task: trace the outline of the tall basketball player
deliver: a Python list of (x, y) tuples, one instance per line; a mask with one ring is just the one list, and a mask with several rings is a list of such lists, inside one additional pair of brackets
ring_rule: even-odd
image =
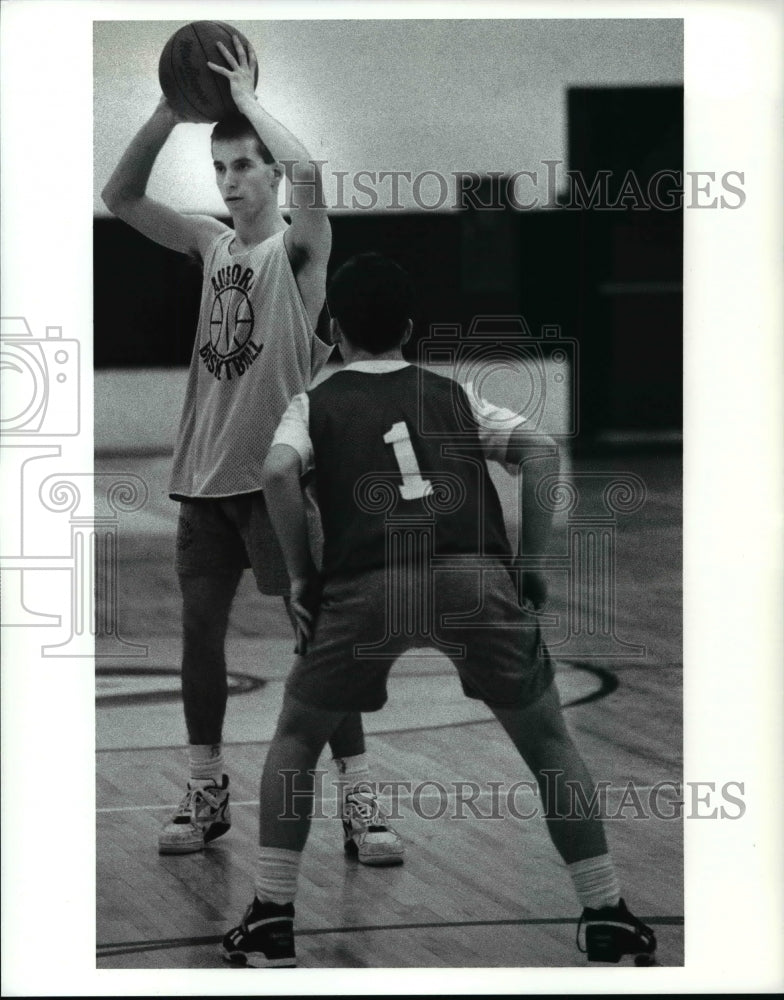
[[(314, 335), (322, 303), (332, 236), (319, 174), (302, 143), (258, 104), (254, 86), (255, 56), (247, 54), (236, 36), (234, 53), (221, 46), (227, 65), (210, 67), (228, 78), (239, 116), (216, 124), (211, 137), (216, 182), (234, 227), (207, 216), (182, 214), (148, 197), (146, 189), (157, 156), (181, 118), (163, 97), (149, 120), (135, 136), (102, 193), (108, 209), (144, 235), (170, 249), (200, 258), (204, 271), (200, 314), (170, 482), (170, 495), (180, 503), (175, 562), (182, 595), (182, 687), (190, 766), (188, 787), (179, 809), (158, 835), (160, 853), (196, 852), (230, 828), (228, 777), (223, 770), (222, 732), (227, 700), (227, 680), (224, 648), (230, 609), (243, 569), (250, 567), (262, 594), (282, 595), (288, 606), (289, 580), (266, 509), (261, 479), (262, 467), (276, 427), (291, 398), (307, 388), (332, 351)], [(369, 785), (361, 714), (352, 712), (329, 740), (340, 773), (344, 845), (368, 865), (402, 862), (403, 843), (381, 814)], [(291, 165), (291, 221), (288, 225), (277, 206), (284, 161)]]

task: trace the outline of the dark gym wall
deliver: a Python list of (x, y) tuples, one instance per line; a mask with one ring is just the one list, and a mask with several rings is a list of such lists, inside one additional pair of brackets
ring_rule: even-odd
[[(523, 313), (532, 330), (542, 324), (573, 324), (574, 245), (575, 221), (571, 213), (546, 212), (483, 214), (447, 213), (336, 215), (332, 218), (333, 238), (330, 272), (356, 252), (378, 251), (398, 261), (415, 279), (417, 291), (416, 339), (426, 334), (431, 323), (459, 323), (467, 326), (476, 315)], [(98, 368), (184, 365), (189, 363), (198, 314), (201, 279), (201, 268), (183, 255), (158, 247), (115, 218), (94, 220), (95, 364)]]
[[(332, 269), (354, 253), (372, 249), (393, 257), (413, 274), (419, 291), (415, 339), (426, 334), (431, 323), (469, 323), (477, 315), (523, 314), (533, 334), (544, 324), (561, 326), (564, 336), (578, 339), (581, 359), (577, 374), (581, 436), (585, 442), (613, 432), (678, 430), (682, 421), (682, 210), (666, 211), (655, 207), (577, 208), (564, 196), (559, 207), (542, 211), (377, 213), (334, 214)], [(158, 247), (115, 219), (96, 219), (94, 253), (96, 367), (185, 365), (189, 362), (198, 312), (201, 270), (186, 258)], [(643, 192), (657, 170), (683, 171), (683, 89), (679, 87), (577, 88), (569, 90), (569, 170), (578, 172), (589, 187), (598, 170), (610, 171), (609, 200), (614, 201), (623, 178), (632, 170)]]
[[(577, 212), (575, 290), (579, 306), (575, 313), (575, 333), (581, 344), (581, 426), (588, 437), (608, 430), (673, 429), (682, 427), (683, 207), (661, 208), (650, 196), (651, 179), (659, 172), (683, 173), (683, 87), (606, 88), (573, 88), (568, 91), (569, 168), (590, 181), (602, 171), (610, 172), (608, 204), (616, 203), (625, 178), (631, 172), (644, 199), (641, 207)], [(667, 183), (660, 188), (661, 204), (667, 203)], [(638, 198), (632, 193), (625, 203), (635, 207)], [(671, 195), (679, 193), (669, 181)]]

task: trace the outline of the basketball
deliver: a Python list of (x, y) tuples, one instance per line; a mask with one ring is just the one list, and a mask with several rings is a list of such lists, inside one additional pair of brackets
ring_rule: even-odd
[[(209, 68), (208, 61), (225, 67), (226, 61), (217, 44), (221, 41), (233, 55), (235, 51), (232, 35), (236, 35), (250, 56), (252, 49), (247, 38), (231, 25), (216, 21), (196, 21), (183, 26), (168, 39), (159, 59), (159, 82), (164, 95), (177, 112), (192, 122), (212, 123), (238, 111), (231, 95), (229, 82), (225, 77)], [(258, 80), (258, 69), (255, 70), (254, 85)]]

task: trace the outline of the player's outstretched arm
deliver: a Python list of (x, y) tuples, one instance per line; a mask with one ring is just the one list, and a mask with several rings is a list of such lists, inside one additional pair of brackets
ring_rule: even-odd
[[(522, 477), (520, 509), (518, 513), (518, 535), (520, 552), (525, 556), (544, 556), (548, 548), (552, 530), (553, 512), (542, 507), (537, 498), (537, 488), (545, 477), (558, 475), (559, 467), (558, 446), (552, 438), (531, 427), (518, 412), (493, 404), (481, 396), (472, 382), (467, 382), (463, 386), (477, 424), (484, 455), (487, 460), (497, 462)], [(542, 573), (536, 569), (528, 569), (523, 574), (522, 596), (530, 598), (537, 609), (547, 600), (547, 583)]]
[(238, 109), (251, 123), (263, 142), (277, 162), (285, 166), (291, 190), (291, 225), (286, 235), (289, 250), (304, 256), (312, 265), (326, 269), (331, 247), (331, 231), (324, 195), (320, 168), (311, 158), (306, 148), (294, 135), (263, 108), (257, 101), (254, 83), (256, 64), (255, 53), (246, 51), (235, 35), (233, 53), (219, 41), (218, 46), (226, 60), (227, 66), (208, 63), (211, 69), (229, 79), (232, 97)]
[(558, 446), (552, 438), (530, 426), (520, 414), (490, 402), (481, 396), (472, 381), (463, 385), (477, 425), (485, 458), (503, 465), (510, 471), (522, 475), (521, 515), (522, 519), (521, 538), (524, 553), (531, 555), (544, 554), (548, 546), (552, 527), (552, 513), (544, 509), (537, 501), (536, 490), (540, 481), (547, 476), (557, 475), (559, 469)]
[(262, 486), (269, 515), (279, 541), (291, 583), (291, 610), (294, 620), (298, 651), (304, 651), (305, 645), (311, 634), (313, 607), (308, 595), (312, 593), (317, 575), (310, 548), (304, 499), (301, 482), (302, 459), (296, 449), (286, 444), (273, 444), (266, 458), (262, 473)]
[(147, 237), (168, 248), (179, 252), (203, 256), (211, 241), (228, 227), (211, 217), (200, 215), (186, 215), (146, 196), (146, 189), (157, 156), (176, 125), (182, 121), (163, 96), (152, 116), (134, 137), (102, 192), (102, 199), (110, 211)]
[(553, 521), (553, 512), (538, 502), (536, 492), (540, 482), (548, 476), (557, 476), (560, 467), (557, 445), (551, 437), (541, 433), (527, 431), (521, 427), (513, 431), (509, 439), (506, 458), (508, 466), (518, 466), (522, 476), (522, 550), (527, 555), (545, 554), (549, 545)]
[[(506, 467), (517, 467), (522, 478), (521, 505), (520, 550), (524, 556), (546, 556), (552, 534), (553, 520), (553, 511), (542, 505), (537, 498), (537, 488), (546, 477), (557, 476), (560, 466), (557, 445), (553, 439), (541, 433), (528, 431), (522, 426), (512, 432), (507, 446)], [(540, 571), (534, 569), (525, 571), (523, 581), (523, 595), (531, 598), (537, 609), (545, 603), (548, 589), (546, 579)]]

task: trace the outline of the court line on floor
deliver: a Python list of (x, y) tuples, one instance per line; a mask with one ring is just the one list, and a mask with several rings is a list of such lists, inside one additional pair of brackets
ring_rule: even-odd
[[(108, 807), (96, 807), (96, 814), (114, 814), (145, 811), (155, 811), (170, 810), (176, 808), (178, 803), (157, 805), (143, 805)], [(457, 799), (457, 792), (447, 792), (445, 796), (435, 793), (424, 793), (417, 795), (417, 801), (440, 801)], [(662, 790), (661, 784), (672, 785), (668, 779), (658, 785), (642, 786), (633, 785), (636, 793), (648, 793)], [(255, 807), (259, 806), (259, 800), (231, 800), (231, 807)], [(469, 800), (471, 804), (493, 797), (492, 792), (483, 791)], [(623, 794), (628, 790), (626, 786), (622, 787), (611, 786), (605, 790), (610, 794)], [(411, 797), (397, 795), (395, 801), (404, 804), (410, 801)], [(378, 797), (382, 807), (388, 803), (389, 797), (381, 793)], [(539, 797), (530, 789), (533, 798)], [(322, 805), (328, 804), (322, 800)], [(460, 801), (466, 802), (464, 798)]]
[[(335, 934), (347, 934), (374, 931), (404, 931), (416, 929), (450, 929), (476, 927), (513, 927), (518, 926), (573, 925), (577, 922), (574, 917), (553, 917), (549, 918), (526, 918), (494, 920), (453, 921), (372, 925), (305, 929), (297, 931), (297, 938)], [(159, 939), (141, 942), (123, 942), (96, 945), (97, 957), (102, 958), (151, 951), (217, 944), (222, 941), (223, 935), (210, 935), (198, 937)], [(684, 926), (684, 916), (641, 916), (641, 920), (655, 926)]]
[[(379, 736), (403, 735), (424, 730), (431, 731), (475, 725), (497, 724), (497, 720), (493, 716), (485, 719), (464, 720), (456, 722), (433, 725), (424, 723), (420, 726), (383, 730), (366, 733), (367, 737), (371, 738)], [(168, 745), (152, 745), (136, 747), (119, 747), (97, 748), (95, 754), (104, 754), (127, 753), (161, 751), (183, 751), (187, 750), (187, 744), (172, 744)], [(225, 741), (221, 744), (225, 747), (241, 747), (266, 746), (271, 743), (271, 739), (263, 740)]]
[[(568, 664), (570, 669), (583, 670), (597, 676), (600, 682), (599, 687), (594, 691), (572, 701), (566, 702), (561, 706), (565, 709), (580, 706), (602, 699), (615, 691), (620, 683), (614, 669), (583, 662), (559, 661)], [(372, 736), (380, 736), (397, 735), (424, 730), (432, 731), (450, 728), (457, 728), (479, 724), (496, 723), (495, 716), (485, 719), (475, 719), (437, 725), (426, 725), (377, 731), (367, 735)], [(96, 753), (142, 752), (186, 749), (181, 745), (160, 745), (158, 746), (101, 748), (96, 749)], [(224, 747), (237, 746), (267, 746), (272, 740), (252, 740), (235, 742), (224, 741)], [(432, 674), (426, 676), (436, 676)]]

